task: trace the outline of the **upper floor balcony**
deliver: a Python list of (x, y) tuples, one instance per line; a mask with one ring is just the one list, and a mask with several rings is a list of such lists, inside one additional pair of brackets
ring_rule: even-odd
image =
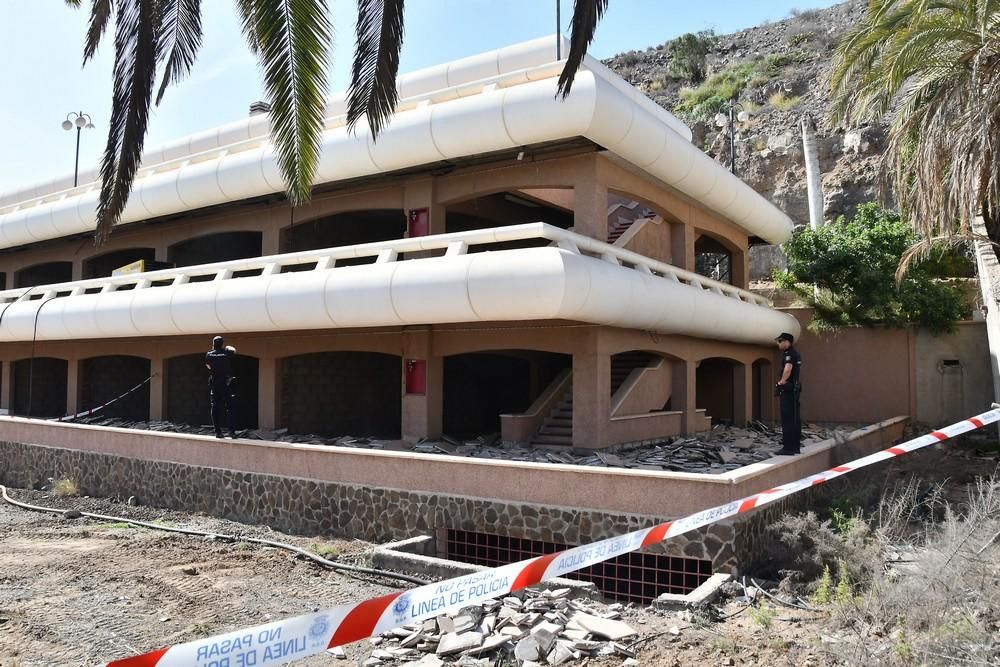
[(765, 298), (622, 248), (541, 222), (355, 245), (0, 291), (0, 341), (65, 340), (397, 326), (473, 322), (566, 320), (742, 343), (769, 344), (780, 331), (800, 332), (795, 318), (771, 309)]

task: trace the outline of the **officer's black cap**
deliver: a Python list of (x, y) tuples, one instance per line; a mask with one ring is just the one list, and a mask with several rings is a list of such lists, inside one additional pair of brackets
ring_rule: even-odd
[(224, 340), (222, 336), (215, 336), (213, 339), (213, 345), (215, 346), (219, 346), (223, 343), (223, 339)]
[(778, 335), (775, 340), (779, 342), (782, 341), (787, 341), (790, 343), (794, 343), (794, 337), (790, 333), (784, 332)]

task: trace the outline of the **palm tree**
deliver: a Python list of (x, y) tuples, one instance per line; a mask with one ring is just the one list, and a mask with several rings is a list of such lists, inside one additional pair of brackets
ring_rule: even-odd
[(897, 200), (927, 244), (934, 239), (969, 235), (971, 220), (981, 214), (993, 241), (1000, 241), (1000, 30), (1000, 0), (870, 0), (864, 19), (845, 35), (836, 52), (831, 87), (834, 103), (832, 118), (835, 123), (859, 124), (885, 118), (891, 120), (884, 171)]
[[(155, 100), (159, 104), (168, 86), (190, 73), (202, 41), (201, 0), (91, 0), (89, 25), (83, 56), (84, 65), (92, 58), (112, 21), (114, 38), (113, 98), (108, 137), (101, 165), (101, 188), (94, 242), (99, 245), (105, 241), (124, 210), (139, 165), (158, 73), (160, 81)], [(318, 161), (328, 83), (326, 73), (331, 43), (328, 0), (234, 0), (250, 50), (258, 57), (271, 110), (272, 139), (292, 206), (308, 201)], [(352, 129), (364, 116), (374, 137), (387, 124), (397, 104), (396, 79), (404, 30), (404, 0), (358, 0), (356, 47), (348, 96), (347, 124)], [(609, 0), (575, 0), (570, 48), (557, 86), (563, 97), (570, 92), (574, 78)], [(68, 5), (79, 9), (83, 0), (65, 0)]]

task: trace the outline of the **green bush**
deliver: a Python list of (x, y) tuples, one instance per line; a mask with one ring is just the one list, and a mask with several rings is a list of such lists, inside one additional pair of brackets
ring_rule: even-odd
[(669, 72), (673, 77), (697, 83), (702, 81), (705, 77), (705, 67), (707, 55), (715, 44), (717, 38), (713, 30), (707, 30), (696, 33), (687, 33), (664, 44), (670, 58)]
[(936, 280), (934, 266), (926, 261), (915, 262), (899, 284), (895, 279), (895, 272), (903, 254), (918, 238), (897, 213), (870, 203), (860, 206), (854, 218), (848, 221), (842, 215), (838, 220), (815, 231), (805, 227), (782, 246), (788, 260), (788, 270), (775, 272), (775, 281), (781, 287), (795, 291), (814, 311), (810, 329), (817, 331), (847, 326), (872, 326), (882, 324), (896, 326), (915, 324), (926, 327), (935, 335), (950, 332), (967, 311), (960, 292), (953, 285)]
[(723, 102), (739, 97), (747, 86), (755, 88), (763, 87), (774, 77), (781, 73), (782, 69), (801, 60), (801, 53), (775, 54), (749, 62), (729, 66), (711, 76), (699, 86), (680, 89), (680, 101), (674, 110), (681, 114), (693, 118), (707, 119), (719, 111)]

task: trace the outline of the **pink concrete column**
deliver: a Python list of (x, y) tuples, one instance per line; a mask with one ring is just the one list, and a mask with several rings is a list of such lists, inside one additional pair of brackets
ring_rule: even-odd
[(587, 175), (576, 182), (574, 186), (574, 232), (602, 241), (607, 242), (608, 238), (608, 191), (606, 186), (598, 181), (597, 176)]
[(2, 369), (0, 369), (0, 409), (6, 410), (9, 415), (11, 408), (11, 397), (13, 389), (13, 361), (8, 359), (2, 362)]
[(275, 226), (270, 226), (262, 230), (261, 248), (262, 256), (267, 256), (279, 254), (280, 250), (280, 230)]
[(273, 429), (277, 427), (278, 398), (280, 394), (280, 382), (278, 370), (279, 361), (273, 358), (258, 358), (258, 429)]
[(683, 434), (690, 434), (695, 431), (696, 409), (696, 362), (685, 360), (677, 360), (673, 362), (672, 375), (671, 409), (675, 411), (681, 411), (681, 430)]
[(752, 420), (753, 410), (753, 377), (752, 368), (745, 364), (736, 363), (733, 367), (733, 418), (735, 424), (745, 425)]
[(431, 332), (426, 328), (403, 331), (403, 351), (401, 363), (401, 438), (409, 442), (414, 442), (422, 438), (436, 438), (442, 436), (443, 408), (443, 357), (433, 355)]
[(66, 414), (71, 415), (76, 414), (79, 410), (79, 369), (80, 363), (78, 360), (70, 359), (67, 364), (66, 404)]
[(695, 261), (695, 233), (694, 229), (691, 225), (682, 223), (671, 223), (671, 259), (670, 263), (677, 267), (690, 271), (694, 271)]
[(150, 361), (150, 371), (149, 416), (149, 420), (162, 420), (164, 413), (164, 368), (165, 366), (163, 358), (152, 358)]
[(444, 206), (437, 202), (433, 178), (426, 178), (407, 182), (403, 188), (403, 203), (404, 213), (408, 215), (410, 210), (428, 208), (429, 218), (429, 227), (426, 235), (442, 234), (446, 232), (446, 211)]
[(749, 272), (748, 249), (744, 248), (739, 251), (732, 253), (730, 273), (731, 279), (731, 283), (735, 286), (745, 289), (749, 287)]
[(608, 354), (584, 352), (573, 355), (572, 364), (573, 418), (573, 447), (592, 449), (607, 446), (607, 431), (610, 415), (611, 362)]

